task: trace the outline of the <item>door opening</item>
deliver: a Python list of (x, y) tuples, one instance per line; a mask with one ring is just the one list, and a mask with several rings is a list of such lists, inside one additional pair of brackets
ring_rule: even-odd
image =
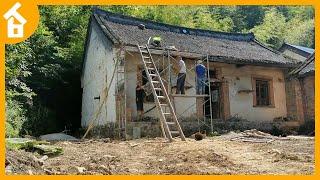
[[(221, 118), (221, 109), (222, 111), (221, 104), (221, 83), (217, 82), (211, 82), (210, 84), (211, 94), (210, 92), (211, 96), (212, 107), (211, 105), (212, 111), (212, 117), (213, 119), (217, 119)], [(210, 119), (210, 99), (209, 97), (205, 97), (205, 101), (204, 108), (205, 117), (209, 117)], [(206, 94), (209, 94), (209, 89), (207, 86), (206, 90)]]

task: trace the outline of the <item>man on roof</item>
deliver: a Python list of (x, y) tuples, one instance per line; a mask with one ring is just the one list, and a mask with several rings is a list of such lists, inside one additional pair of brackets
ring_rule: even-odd
[(161, 47), (162, 46), (161, 43), (161, 37), (157, 35), (153, 37), (152, 38), (151, 46), (152, 45), (156, 47)]

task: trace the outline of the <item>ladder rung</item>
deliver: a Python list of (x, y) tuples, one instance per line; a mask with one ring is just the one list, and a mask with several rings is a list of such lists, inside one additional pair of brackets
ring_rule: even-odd
[(171, 113), (162, 113), (165, 115), (171, 115)]
[(170, 131), (171, 134), (179, 134), (179, 131)]
[(159, 83), (159, 81), (150, 81), (153, 83)]
[(147, 48), (144, 46), (138, 46), (141, 48)]
[(160, 88), (154, 88), (155, 90), (162, 91), (162, 89)]
[(165, 98), (165, 96), (156, 96), (159, 98)]
[(151, 76), (158, 76), (155, 74), (148, 74)]
[(151, 64), (153, 63), (149, 61), (145, 61), (146, 64)]
[(173, 122), (165, 122), (169, 125), (175, 125), (175, 123)]
[(167, 104), (160, 104), (160, 106), (170, 106)]
[(149, 59), (151, 58), (147, 56), (143, 56), (144, 59)]
[(155, 68), (150, 68), (148, 67), (149, 70), (155, 70)]
[(142, 53), (148, 53), (148, 51), (143, 51), (141, 50)]

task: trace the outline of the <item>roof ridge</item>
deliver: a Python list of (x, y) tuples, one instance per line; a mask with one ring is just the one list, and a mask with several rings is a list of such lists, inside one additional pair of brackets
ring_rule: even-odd
[(279, 49), (279, 51), (282, 51), (282, 49), (285, 49), (283, 48), (287, 47), (294, 51), (302, 56), (306, 57), (306, 58), (313, 53), (314, 53), (314, 49), (312, 48), (307, 47), (298, 45), (291, 44), (286, 42), (284, 42)]
[(121, 24), (135, 25), (144, 24), (148, 29), (152, 29), (166, 31), (175, 32), (175, 33), (192, 35), (205, 36), (217, 38), (227, 39), (241, 41), (253, 41), (255, 38), (253, 33), (240, 33), (228, 32), (216, 31), (208, 30), (193, 28), (186, 27), (174, 25), (158, 22), (150, 20), (138, 18), (136, 17), (115, 13), (108, 11), (100, 9), (101, 8), (94, 7), (93, 9), (93, 13), (97, 13), (96, 14), (105, 16), (105, 20)]
[(304, 46), (293, 44), (285, 42), (284, 43), (284, 44), (294, 47), (300, 47), (309, 49), (314, 50), (314, 48), (312, 48)]
[(307, 59), (295, 68), (290, 72), (289, 71), (289, 75), (291, 75), (296, 74), (300, 72), (311, 63), (315, 61), (315, 53), (312, 53)]

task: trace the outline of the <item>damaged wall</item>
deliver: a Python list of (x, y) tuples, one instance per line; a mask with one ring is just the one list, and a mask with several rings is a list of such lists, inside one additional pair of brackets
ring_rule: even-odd
[(314, 115), (315, 111), (314, 106), (315, 98), (314, 100), (315, 90), (315, 82), (314, 75), (310, 75), (312, 76), (308, 76), (301, 78), (292, 78), (287, 80), (286, 84), (286, 92), (287, 102), (288, 116), (294, 119), (294, 120), (298, 120), (300, 124), (302, 124), (307, 120), (314, 120), (315, 116)]
[[(230, 106), (230, 116), (237, 116), (246, 119), (250, 121), (272, 121), (276, 117), (287, 116), (285, 86), (284, 78), (284, 74), (282, 70), (278, 68), (256, 66), (244, 65), (246, 66), (236, 67), (236, 65), (228, 64), (220, 64), (222, 71), (222, 77), (224, 82), (228, 85)], [(256, 76), (261, 76), (271, 78), (273, 82), (273, 86), (274, 106), (268, 107), (254, 107), (253, 100), (254, 102), (254, 92), (244, 93), (239, 93), (238, 90), (253, 90), (252, 78)]]
[[(135, 118), (137, 115), (136, 104), (135, 97), (136, 99), (135, 89), (137, 84), (138, 78), (140, 72), (139, 68), (143, 67), (143, 65), (139, 54), (135, 53), (127, 53), (125, 58), (126, 60), (126, 66), (127, 78), (126, 76), (127, 90), (126, 94), (127, 96), (127, 107), (132, 113), (132, 118)], [(182, 117), (186, 117), (196, 115), (196, 106), (192, 107), (188, 111), (184, 111), (191, 105), (196, 103), (196, 98), (186, 98), (176, 97), (173, 104), (176, 109), (177, 116), (182, 114)], [(186, 94), (193, 95), (195, 94), (195, 89), (192, 87), (195, 87), (194, 73), (189, 73), (188, 71), (186, 81), (186, 86), (188, 86), (191, 88), (186, 88)], [(145, 116), (158, 117), (158, 111), (156, 107), (154, 109), (145, 114)], [(148, 110), (155, 106), (155, 102), (146, 102), (145, 100), (144, 107), (144, 111)], [(162, 60), (163, 56), (154, 55), (153, 57), (156, 62), (159, 59), (161, 63), (158, 67), (163, 69), (167, 67), (167, 65), (162, 66)], [(187, 68), (194, 67), (194, 61), (186, 60), (186, 64)], [(176, 86), (176, 75), (171, 76), (172, 86)], [(173, 88), (172, 91), (173, 95), (175, 92), (175, 88)], [(164, 61), (165, 63), (168, 61), (166, 57)], [(173, 71), (172, 74), (176, 74)], [(167, 77), (168, 75), (163, 76)]]
[(314, 75), (310, 75), (312, 76), (306, 76), (302, 81), (303, 96), (304, 98), (305, 120), (314, 120), (315, 118), (315, 83), (315, 79)]

